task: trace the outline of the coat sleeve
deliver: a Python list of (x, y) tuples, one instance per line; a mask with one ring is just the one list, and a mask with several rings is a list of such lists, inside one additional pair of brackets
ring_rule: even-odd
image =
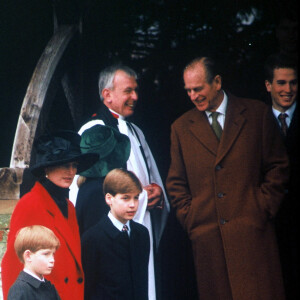
[(283, 142), (272, 114), (271, 110), (267, 107), (265, 111), (263, 122), (263, 145), (262, 154), (263, 152), (262, 168), (263, 172), (262, 177), (262, 181), (260, 188), (264, 202), (265, 209), (270, 217), (274, 217), (276, 214), (287, 190), (287, 184), (289, 176), (289, 160)]
[(18, 280), (10, 289), (7, 298), (7, 300), (28, 300), (34, 298), (34, 296), (32, 292), (32, 288), (27, 284), (22, 282), (18, 282)]
[(191, 204), (192, 198), (188, 183), (187, 176), (180, 146), (180, 138), (176, 129), (176, 126), (173, 124), (171, 128), (171, 151), (170, 149), (171, 157), (171, 162), (167, 178), (166, 184), (172, 206), (176, 209), (177, 218), (186, 230), (186, 221), (189, 210)]

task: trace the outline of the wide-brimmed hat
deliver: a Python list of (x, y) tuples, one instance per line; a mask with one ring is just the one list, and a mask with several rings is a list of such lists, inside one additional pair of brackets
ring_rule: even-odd
[(126, 167), (126, 163), (129, 157), (130, 153), (130, 141), (128, 137), (113, 128), (109, 126), (101, 125), (96, 125), (84, 131), (81, 137), (80, 145), (82, 153), (95, 153), (99, 154), (99, 159), (92, 167), (84, 171), (79, 174), (86, 177), (101, 177), (105, 176), (108, 172), (115, 168)]
[(50, 134), (46, 134), (39, 137), (34, 143), (34, 147), (36, 151), (36, 162), (30, 169), (30, 170), (34, 176), (39, 177), (45, 175), (45, 167), (58, 166), (71, 162), (78, 162), (77, 173), (79, 173), (91, 167), (98, 159), (98, 154), (92, 153), (82, 154), (80, 147), (81, 136), (75, 132), (68, 130), (60, 130), (52, 135)]

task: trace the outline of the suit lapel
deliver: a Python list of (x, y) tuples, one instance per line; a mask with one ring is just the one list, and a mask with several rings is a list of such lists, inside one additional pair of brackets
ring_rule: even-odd
[(298, 130), (298, 104), (295, 105), (297, 105), (293, 114), (290, 126), (289, 127), (287, 132), (287, 136), (289, 136), (290, 132), (294, 132), (292, 131)]
[(130, 235), (130, 239), (132, 244), (134, 244), (136, 238), (137, 238), (139, 230), (139, 228), (134, 221), (130, 220), (130, 229), (131, 227)]
[[(141, 234), (140, 229), (136, 224), (135, 222), (131, 220), (130, 223), (130, 229), (131, 227), (130, 236), (130, 248), (132, 257), (132, 261), (136, 260), (135, 259), (135, 255), (140, 255), (139, 252), (144, 250), (144, 247), (143, 249), (139, 248), (136, 247), (136, 244), (139, 239), (140, 235)], [(138, 245), (141, 246), (141, 244)]]
[(101, 219), (101, 225), (108, 236), (109, 236), (113, 239), (115, 239), (119, 237), (121, 233), (114, 225), (107, 215)]
[(223, 133), (220, 142), (217, 155), (216, 164), (218, 164), (224, 157), (226, 155), (237, 138), (246, 120), (242, 113), (246, 109), (237, 99), (232, 96), (229, 96), (227, 105), (225, 121)]

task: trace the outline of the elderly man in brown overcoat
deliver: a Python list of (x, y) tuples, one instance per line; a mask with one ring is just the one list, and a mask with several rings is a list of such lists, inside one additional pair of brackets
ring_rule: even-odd
[(196, 107), (187, 112), (173, 123), (171, 133), (171, 164), (167, 180), (167, 188), (178, 218), (191, 239), (198, 286), (199, 299), (210, 300), (222, 299), (227, 300), (266, 300), (285, 299), (281, 275), (276, 239), (274, 234), (273, 221), (285, 191), (285, 185), (288, 178), (288, 158), (269, 108), (261, 102), (250, 99), (237, 98), (222, 91), (221, 77), (215, 67), (215, 62), (206, 56), (194, 60), (186, 67), (183, 74), (185, 87), (188, 95)]

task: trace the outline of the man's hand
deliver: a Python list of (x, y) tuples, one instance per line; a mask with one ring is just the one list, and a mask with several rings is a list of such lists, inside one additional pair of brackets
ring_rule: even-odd
[(147, 191), (148, 199), (147, 210), (150, 210), (156, 207), (157, 208), (162, 208), (163, 197), (163, 193), (162, 188), (158, 185), (154, 183), (151, 184), (146, 186), (143, 188)]

